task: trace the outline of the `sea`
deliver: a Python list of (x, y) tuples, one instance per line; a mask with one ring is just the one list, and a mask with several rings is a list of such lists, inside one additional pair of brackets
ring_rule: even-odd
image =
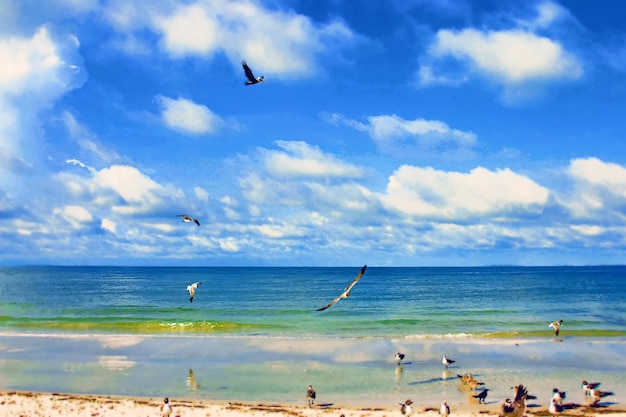
[[(607, 405), (626, 403), (626, 266), (494, 267), (369, 267), (347, 297), (324, 311), (316, 311), (342, 293), (363, 266), (348, 267), (148, 267), (30, 266), (0, 268), (0, 390), (15, 390), (174, 397), (306, 404), (305, 391), (310, 383), (317, 389), (319, 402), (329, 404), (394, 405), (410, 397), (415, 402), (438, 404), (444, 397), (450, 404), (472, 403), (474, 393), (461, 390), (458, 376), (470, 372), (489, 387), (489, 400), (498, 403), (511, 396), (512, 385), (524, 384), (545, 406), (554, 387), (569, 391), (572, 401), (585, 402), (580, 386), (583, 379), (600, 381), (613, 394), (604, 400)], [(193, 282), (201, 282), (191, 303), (186, 287)], [(559, 319), (564, 321), (558, 337), (548, 324)], [(440, 361), (443, 354), (457, 361), (446, 369)], [(399, 365), (393, 355), (400, 350), (406, 357)]]

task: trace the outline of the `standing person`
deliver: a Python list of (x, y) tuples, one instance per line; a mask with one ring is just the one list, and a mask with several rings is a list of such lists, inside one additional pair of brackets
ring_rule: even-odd
[(308, 401), (308, 405), (310, 406), (314, 405), (314, 404), (316, 397), (316, 393), (311, 384), (310, 386), (309, 384), (306, 395)]

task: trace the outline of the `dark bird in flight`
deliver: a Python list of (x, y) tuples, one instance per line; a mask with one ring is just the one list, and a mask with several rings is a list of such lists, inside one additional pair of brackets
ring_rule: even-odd
[(321, 308), (317, 309), (317, 311), (321, 311), (327, 309), (340, 300), (349, 297), (351, 289), (352, 289), (360, 279), (364, 273), (368, 265), (364, 265), (360, 271), (354, 279), (346, 288), (343, 293), (334, 299), (328, 304)]
[(190, 217), (189, 216), (185, 214), (180, 214), (182, 215), (177, 215), (178, 217), (182, 217), (183, 220), (181, 221), (186, 222), (193, 222), (197, 224), (197, 226), (200, 226), (200, 223), (198, 219)]
[(256, 77), (254, 75), (252, 71), (247, 64), (246, 61), (242, 61), (242, 65), (247, 79), (249, 80), (245, 82), (245, 85), (251, 85), (259, 83), (264, 81), (264, 76)]
[(195, 292), (199, 285), (203, 283), (201, 282), (195, 282), (192, 284), (187, 286), (187, 291), (189, 292), (190, 296), (190, 302), (194, 302), (193, 301), (195, 295)]

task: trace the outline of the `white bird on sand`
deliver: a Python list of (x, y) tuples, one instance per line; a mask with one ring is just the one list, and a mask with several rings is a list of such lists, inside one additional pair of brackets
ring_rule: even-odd
[(400, 403), (401, 407), (401, 413), (404, 415), (410, 416), (413, 413), (412, 402), (410, 399), (407, 399), (404, 403)]
[(582, 383), (582, 388), (584, 392), (585, 395), (589, 395), (591, 390), (597, 389), (601, 384), (600, 382), (588, 382), (585, 380), (583, 380)]
[(192, 284), (187, 286), (187, 291), (189, 292), (190, 296), (190, 302), (194, 302), (193, 301), (195, 295), (195, 292), (199, 285), (203, 283), (201, 282), (195, 282)]
[(450, 414), (450, 408), (446, 401), (443, 401), (440, 406), (440, 408), (439, 412), (441, 416), (446, 417)]
[(165, 417), (169, 417), (170, 416), (172, 412), (172, 408), (169, 402), (169, 400), (166, 396), (166, 398), (164, 398), (164, 402), (161, 407), (161, 416)]
[(563, 325), (563, 320), (558, 320), (553, 322), (548, 326), (553, 328), (556, 336), (560, 335), (559, 334), (560, 327)]
[(264, 81), (264, 76), (256, 77), (254, 75), (252, 71), (247, 64), (246, 61), (242, 61), (242, 66), (244, 70), (246, 77), (249, 81), (246, 81), (245, 85), (251, 85), (259, 83)]
[(553, 397), (553, 398), (550, 399), (550, 403), (548, 409), (549, 413), (552, 414), (559, 414), (563, 412), (564, 408), (561, 403), (557, 402), (559, 401)]
[(401, 365), (401, 362), (404, 358), (405, 356), (406, 355), (400, 352), (397, 352), (395, 355), (395, 359), (397, 360), (397, 364), (400, 365)]
[(182, 215), (177, 215), (177, 217), (182, 217), (182, 221), (185, 222), (192, 222), (196, 223), (197, 226), (200, 226), (200, 223), (198, 219), (194, 218), (191, 217), (185, 214), (180, 214)]
[(559, 388), (554, 388), (553, 390), (553, 394), (552, 398), (558, 405), (562, 405), (562, 403), (566, 396), (566, 394), (564, 391), (562, 392), (557, 389)]
[(349, 297), (350, 293), (350, 291), (363, 275), (368, 265), (364, 265), (353, 281), (347, 286), (343, 293), (334, 299), (329, 303), (323, 307), (317, 309), (317, 311), (321, 311), (326, 309), (330, 307), (341, 299)]
[(456, 361), (454, 360), (449, 358), (448, 359), (446, 354), (443, 354), (442, 361), (446, 368), (449, 368), (447, 367)]
[(591, 389), (588, 394), (592, 401), (591, 405), (593, 406), (597, 406), (602, 398), (609, 396), (614, 395), (614, 393), (609, 391), (602, 391), (598, 389)]

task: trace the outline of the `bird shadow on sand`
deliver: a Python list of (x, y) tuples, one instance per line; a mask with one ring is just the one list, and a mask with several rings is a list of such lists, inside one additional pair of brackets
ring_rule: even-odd
[(438, 382), (442, 382), (446, 381), (446, 379), (439, 377), (437, 378), (433, 378), (421, 381), (416, 381), (410, 382), (406, 385), (416, 385), (429, 384)]
[(318, 406), (316, 407), (323, 408), (328, 408), (333, 406), (335, 404), (333, 403), (321, 403), (316, 405)]

